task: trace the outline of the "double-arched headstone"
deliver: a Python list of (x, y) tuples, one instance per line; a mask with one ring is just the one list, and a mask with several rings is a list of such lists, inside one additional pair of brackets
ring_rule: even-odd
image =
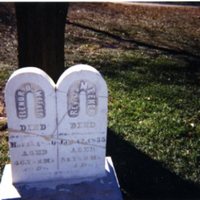
[(105, 175), (105, 157), (106, 145), (107, 123), (107, 103), (108, 95), (106, 83), (98, 71), (92, 67), (85, 65), (76, 65), (63, 72), (56, 85), (47, 74), (38, 68), (28, 67), (20, 69), (14, 72), (8, 81), (6, 86), (5, 93), (6, 108), (8, 119), (9, 135), (10, 153), (12, 165), (12, 174), (14, 183), (43, 181), (48, 180), (56, 180), (72, 178), (100, 177)]
[(121, 200), (122, 198), (114, 168), (110, 157), (105, 157), (106, 152), (107, 120), (107, 106), (108, 96), (107, 85), (99, 72), (95, 69), (87, 65), (76, 65), (66, 70), (61, 76), (56, 85), (46, 73), (39, 69), (34, 67), (28, 67), (17, 70), (11, 76), (6, 84), (5, 93), (6, 110), (8, 119), (9, 145), (11, 160), (11, 165), (7, 164), (4, 170), (0, 187), (0, 199), (48, 199), (57, 200), (64, 199), (75, 200), (79, 199), (110, 200), (110, 199)]

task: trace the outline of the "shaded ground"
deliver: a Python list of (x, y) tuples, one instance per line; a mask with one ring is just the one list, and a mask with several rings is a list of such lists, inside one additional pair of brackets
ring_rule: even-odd
[(94, 28), (98, 30), (105, 31), (121, 37), (121, 38), (135, 41), (158, 47), (162, 47), (171, 50), (175, 50), (178, 52), (182, 52), (199, 56), (200, 42), (200, 8), (198, 7), (191, 8), (191, 7), (146, 6), (142, 4), (106, 4), (108, 3), (101, 4), (97, 3), (89, 4), (83, 3), (79, 5), (77, 4), (71, 4), (69, 11), (69, 18), (70, 22), (74, 22)]
[[(188, 7), (148, 7), (141, 5), (125, 5), (101, 3), (71, 3), (69, 10), (65, 35), (66, 39), (65, 46), (65, 67), (80, 63), (85, 63), (94, 66), (104, 75), (109, 87), (109, 114), (108, 147), (107, 154), (112, 156), (125, 199), (196, 199), (200, 198), (199, 186), (200, 182), (200, 153), (199, 149), (200, 143), (200, 92), (199, 88), (200, 72), (199, 68), (200, 44), (200, 9)], [(0, 60), (0, 102), (3, 106), (3, 89), (6, 80), (17, 65), (17, 57), (16, 24), (14, 16), (13, 4), (0, 4)], [(0, 163), (1, 169), (8, 160), (7, 143), (7, 130), (3, 127), (0, 136)], [(4, 109), (1, 105), (0, 113), (1, 127), (6, 124)]]
[(2, 121), (4, 121), (4, 118), (1, 118), (1, 117), (5, 117), (5, 114), (3, 105), (4, 99), (3, 95), (3, 91), (5, 83), (5, 79), (7, 79), (10, 73), (16, 68), (17, 64), (17, 42), (16, 25), (16, 21), (14, 13), (14, 4), (12, 3), (0, 3), (0, 119)]
[(96, 67), (103, 74), (107, 81), (110, 95), (109, 106), (108, 155), (112, 155), (123, 191), (125, 199), (143, 198), (152, 199), (194, 199), (200, 197), (199, 186), (191, 182), (199, 183), (200, 172), (198, 167), (200, 155), (198, 148), (200, 144), (199, 133), (196, 127), (192, 128), (194, 119), (195, 125), (199, 123), (198, 111), (199, 107), (199, 102), (195, 95), (199, 96), (199, 49), (200, 45), (199, 38), (199, 8), (195, 9), (180, 7), (172, 8), (136, 6), (109, 4), (72, 4), (68, 17), (69, 24), (66, 28), (66, 67), (78, 63), (86, 63)]
[(0, 3), (0, 48), (0, 66), (2, 69), (3, 65), (17, 66), (17, 44), (16, 25), (16, 21), (14, 13), (14, 4), (12, 3)]
[(200, 190), (198, 186), (191, 182), (182, 179), (173, 172), (164, 168), (162, 163), (151, 159), (148, 155), (140, 151), (128, 142), (126, 141), (111, 130), (108, 130), (108, 155), (112, 155), (112, 158), (115, 165), (122, 190), (125, 200), (142, 199), (153, 199), (151, 200), (160, 199), (200, 199)]

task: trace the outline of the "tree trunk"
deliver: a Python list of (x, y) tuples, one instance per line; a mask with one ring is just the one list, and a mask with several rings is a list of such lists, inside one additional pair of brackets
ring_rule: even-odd
[(18, 53), (19, 67), (33, 66), (38, 67), (42, 69), (51, 76), (54, 81), (56, 81), (64, 70), (64, 34), (66, 18), (68, 7), (68, 3), (15, 3), (17, 21), (18, 39)]

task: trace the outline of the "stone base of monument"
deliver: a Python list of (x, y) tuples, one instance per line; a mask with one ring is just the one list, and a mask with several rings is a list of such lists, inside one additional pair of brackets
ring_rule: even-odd
[(0, 186), (0, 199), (4, 200), (5, 199), (13, 199), (42, 200), (46, 199), (57, 200), (113, 200), (122, 200), (122, 196), (120, 190), (119, 184), (111, 158), (112, 157), (106, 157), (105, 168), (106, 172), (106, 176), (101, 178), (93, 178), (83, 179), (80, 183), (80, 180), (73, 180), (46, 182), (31, 183), (21, 184), (17, 184), (13, 185), (12, 182), (11, 165), (9, 164), (6, 165), (3, 173), (2, 180)]

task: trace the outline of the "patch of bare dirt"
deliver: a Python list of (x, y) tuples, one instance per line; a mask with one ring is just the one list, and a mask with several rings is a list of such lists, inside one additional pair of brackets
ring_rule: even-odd
[(130, 4), (108, 3), (72, 3), (69, 10), (68, 17), (70, 21), (78, 23), (114, 34), (127, 39), (133, 39), (148, 44), (190, 54), (200, 56), (200, 16), (200, 7), (196, 6), (165, 6), (153, 5), (149, 6), (144, 4)]

